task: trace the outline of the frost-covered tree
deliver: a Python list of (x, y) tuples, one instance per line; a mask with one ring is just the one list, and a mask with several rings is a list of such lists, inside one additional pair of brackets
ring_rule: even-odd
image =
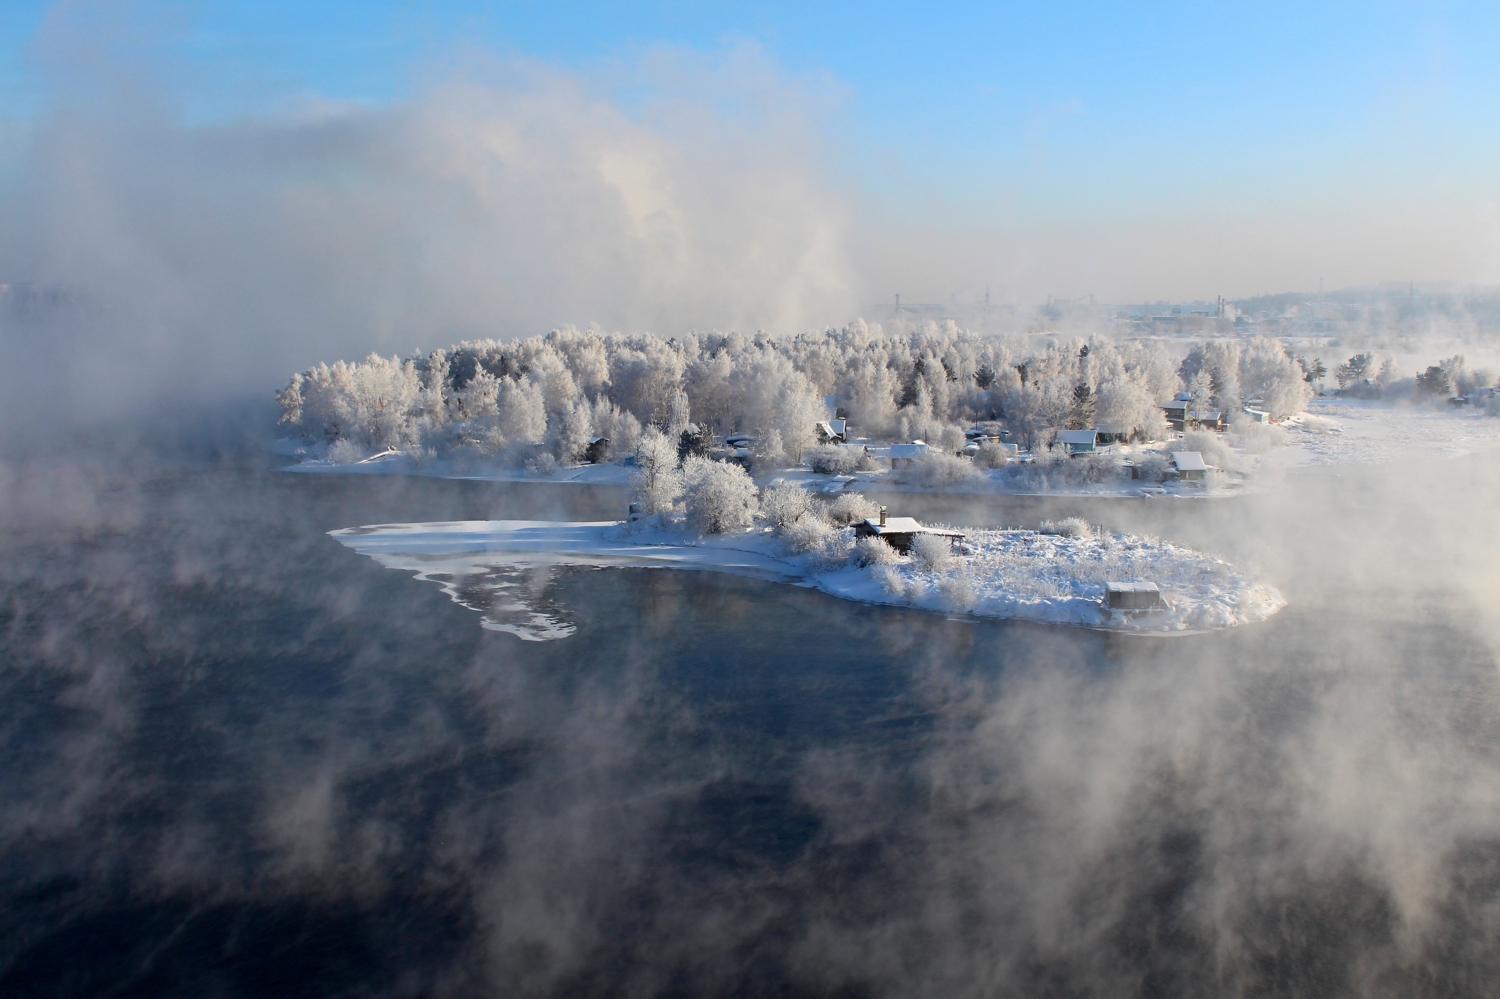
[(683, 481), (678, 465), (677, 444), (653, 425), (647, 428), (641, 436), (635, 451), (636, 469), (632, 476), (632, 497), (640, 512), (647, 516), (672, 510), (682, 493)]
[(1279, 342), (1263, 337), (1249, 341), (1241, 360), (1241, 380), (1246, 391), (1262, 399), (1264, 407), (1272, 416), (1280, 418), (1295, 415), (1304, 411), (1313, 391), (1311, 386), (1303, 377), (1300, 367)]
[(760, 511), (767, 521), (773, 526), (780, 528), (793, 523), (812, 509), (811, 495), (805, 490), (795, 486), (777, 486), (768, 488), (760, 494)]
[[(568, 328), (516, 341), (476, 340), (404, 359), (377, 357), (320, 365), (296, 375), (278, 395), (284, 422), (302, 435), (326, 441), (349, 440), (356, 449), (419, 446), (440, 455), (476, 449), (511, 462), (537, 458), (533, 445), (545, 441), (555, 458), (574, 460), (591, 435), (609, 438), (614, 455), (635, 450), (643, 427), (654, 426), (676, 439), (692, 423), (705, 435), (744, 433), (758, 437), (757, 468), (804, 460), (814, 443), (814, 428), (834, 404), (846, 410), (853, 433), (881, 440), (924, 440), (946, 450), (958, 448), (957, 431), (979, 420), (1002, 423), (1019, 443), (1044, 448), (1059, 428), (1107, 423), (1149, 440), (1163, 432), (1160, 405), (1191, 380), (1201, 393), (1198, 408), (1236, 409), (1242, 394), (1262, 395), (1276, 411), (1295, 412), (1306, 400), (1300, 369), (1275, 341), (1253, 342), (1242, 350), (1231, 340), (1197, 345), (1180, 367), (1160, 342), (1117, 342), (1101, 336), (1050, 341), (1040, 348), (1023, 339), (971, 333), (951, 323), (897, 321), (890, 329), (862, 322), (796, 338), (713, 332), (669, 338)], [(1206, 391), (1196, 378), (1202, 372), (1209, 378)]]
[(684, 462), (682, 473), (684, 504), (689, 524), (702, 533), (730, 533), (749, 529), (758, 509), (758, 495), (755, 485), (743, 468), (736, 464), (713, 461), (695, 456)]

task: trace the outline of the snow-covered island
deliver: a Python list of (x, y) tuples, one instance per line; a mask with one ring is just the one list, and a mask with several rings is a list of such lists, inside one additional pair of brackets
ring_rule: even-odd
[(273, 446), (303, 473), (408, 474), (503, 481), (627, 484), (656, 436), (670, 440), (679, 460), (695, 456), (742, 466), (759, 486), (794, 485), (817, 492), (922, 492), (1199, 498), (1239, 493), (1265, 468), (1392, 459), (1409, 452), (1461, 452), (1500, 445), (1500, 394), (1490, 373), (1454, 354), (1405, 379), (1393, 359), (1360, 352), (1334, 368), (1338, 389), (1323, 388), (1327, 365), (1302, 353), (1315, 345), (1261, 336), (1184, 339), (990, 335), (930, 324), (919, 330), (888, 331), (858, 321), (841, 330), (794, 337), (689, 334), (676, 338), (569, 330), (512, 342), (476, 341), (422, 355), (319, 366), (294, 376), (278, 397), (290, 436)]
[[(868, 603), (918, 608), (947, 614), (1071, 625), (1142, 634), (1175, 634), (1222, 629), (1266, 619), (1286, 604), (1280, 593), (1215, 557), (1156, 539), (1098, 532), (1077, 519), (1032, 530), (944, 530), (888, 519), (889, 526), (912, 534), (904, 556), (881, 533), (875, 517), (837, 529), (806, 513), (779, 527), (765, 524), (728, 532), (698, 534), (683, 520), (656, 516), (640, 522), (489, 521), (377, 525), (330, 532), (340, 542), (390, 568), (406, 570), (440, 584), (456, 600), (486, 614), (485, 625), (532, 640), (559, 639), (574, 632), (563, 611), (528, 601), (524, 572), (553, 566), (642, 567), (718, 571), (813, 587), (835, 596)], [(1117, 582), (1154, 584), (1162, 598), (1153, 609), (1110, 611), (1107, 586)]]

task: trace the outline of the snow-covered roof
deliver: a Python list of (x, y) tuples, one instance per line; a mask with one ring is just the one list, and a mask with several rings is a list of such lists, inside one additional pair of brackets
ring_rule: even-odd
[(1056, 441), (1065, 444), (1091, 444), (1096, 442), (1096, 431), (1091, 430), (1071, 430), (1059, 431), (1056, 436)]
[(1108, 592), (1137, 592), (1150, 593), (1159, 592), (1159, 587), (1155, 582), (1134, 581), (1130, 582), (1118, 581), (1107, 581), (1105, 585)]
[(885, 525), (881, 525), (878, 518), (867, 519), (864, 523), (873, 532), (877, 534), (904, 534), (929, 533), (950, 536), (962, 536), (961, 533), (924, 526), (914, 518), (908, 517), (888, 517)]
[(1199, 452), (1172, 452), (1173, 461), (1178, 471), (1207, 471), (1208, 467)]
[(894, 444), (890, 446), (890, 457), (895, 458), (914, 458), (924, 456), (928, 450), (928, 445), (920, 440), (905, 444)]

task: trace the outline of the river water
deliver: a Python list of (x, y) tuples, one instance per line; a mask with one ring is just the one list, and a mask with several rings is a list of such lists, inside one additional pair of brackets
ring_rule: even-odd
[[(1381, 472), (1289, 484), (1273, 501), (1083, 503), (1095, 521), (1164, 534), (1258, 565), (1292, 600), (1270, 623), (1214, 635), (1154, 641), (870, 607), (771, 582), (678, 570), (558, 569), (526, 579), (530, 600), (565, 610), (574, 635), (533, 643), (491, 629), (433, 585), (384, 568), (326, 537), (329, 529), (395, 521), (614, 517), (622, 499), (614, 489), (292, 475), (246, 459), (67, 478), (67, 509), (10, 521), (0, 579), (0, 993), (7, 996), (958, 995), (1486, 995), (1500, 976), (1500, 776), (1492, 560), (1483, 469), (1437, 499)], [(901, 496), (902, 510), (964, 523), (1024, 523), (1081, 507), (1032, 499), (977, 503)], [(1422, 516), (1426, 539), (1391, 540), (1409, 516)]]

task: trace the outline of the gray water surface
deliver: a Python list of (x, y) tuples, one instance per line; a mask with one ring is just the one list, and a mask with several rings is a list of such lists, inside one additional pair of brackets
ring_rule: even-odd
[[(336, 543), (326, 530), (380, 522), (482, 518), (601, 519), (618, 509), (618, 491), (397, 479), (291, 476), (245, 464), (116, 478), (100, 486), (86, 526), (62, 520), (6, 536), (0, 597), (0, 993), (7, 996), (972, 995), (1487, 995), (1500, 977), (1500, 837), (1495, 654), (1471, 600), (1419, 571), (1407, 587), (1357, 571), (1327, 524), (1244, 505), (1103, 509), (1094, 519), (1152, 517), (1151, 529), (1265, 562), (1293, 603), (1265, 626), (1175, 640), (1109, 639), (1090, 631), (983, 622), (850, 603), (801, 588), (705, 572), (560, 569), (535, 584), (578, 630), (562, 641), (531, 643), (482, 628), (479, 614)], [(1004, 523), (1041, 514), (1027, 509), (957, 508), (950, 519)]]

